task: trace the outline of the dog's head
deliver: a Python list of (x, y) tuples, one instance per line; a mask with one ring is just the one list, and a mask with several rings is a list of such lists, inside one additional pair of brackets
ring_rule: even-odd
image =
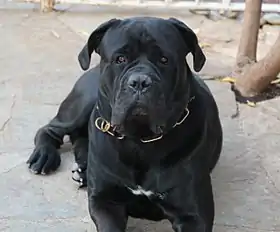
[(101, 77), (99, 90), (102, 96), (106, 97), (111, 109), (111, 124), (115, 126), (120, 133), (138, 136), (148, 136), (152, 133), (159, 134), (175, 123), (181, 116), (190, 96), (190, 84), (192, 77), (190, 70), (186, 62), (186, 55), (191, 52), (193, 56), (194, 71), (201, 71), (206, 59), (201, 49), (198, 44), (198, 40), (194, 32), (186, 25), (182, 22), (174, 18), (166, 19), (147, 17), (137, 17), (122, 20), (118, 19), (113, 19), (100, 25), (90, 36), (87, 43), (79, 54), (79, 62), (83, 70), (87, 70), (90, 66), (91, 54), (95, 51), (100, 55), (101, 59), (100, 63)]

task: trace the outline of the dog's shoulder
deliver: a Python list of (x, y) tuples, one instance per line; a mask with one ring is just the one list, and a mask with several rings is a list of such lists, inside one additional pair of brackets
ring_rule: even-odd
[(194, 73), (193, 72), (193, 77), (196, 84), (197, 84), (198, 88), (201, 88), (211, 95), (212, 95), (211, 91), (203, 79), (198, 75)]
[(196, 95), (197, 95), (196, 98), (200, 98), (200, 102), (201, 106), (205, 109), (205, 113), (210, 112), (217, 112), (218, 114), (218, 110), (217, 106), (216, 101), (212, 92), (208, 86), (202, 78), (196, 74), (193, 74), (193, 79)]
[(96, 66), (83, 73), (76, 83), (75, 82), (75, 87), (77, 91), (85, 91), (86, 89), (94, 87), (98, 87), (99, 81), (100, 71), (99, 66)]
[(71, 92), (71, 94), (76, 95), (75, 99), (81, 98), (83, 99), (83, 103), (85, 103), (89, 101), (96, 101), (97, 97), (98, 90), (100, 78), (98, 77), (100, 76), (99, 72), (99, 68), (100, 67), (96, 66), (87, 71), (82, 74), (75, 84)]

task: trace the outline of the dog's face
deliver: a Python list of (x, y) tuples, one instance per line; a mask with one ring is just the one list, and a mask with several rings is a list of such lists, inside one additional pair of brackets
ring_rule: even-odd
[(168, 127), (170, 123), (175, 123), (180, 116), (188, 100), (190, 88), (189, 84), (191, 76), (190, 71), (186, 63), (186, 55), (191, 52), (194, 59), (194, 67), (195, 71), (200, 71), (205, 62), (205, 57), (201, 49), (198, 44), (197, 38), (193, 31), (180, 21), (172, 18), (168, 20), (158, 18), (142, 17), (137, 17), (123, 20), (113, 19), (99, 26), (91, 35), (87, 43), (79, 55), (79, 60), (81, 67), (85, 70), (89, 68), (91, 55), (94, 50), (100, 55), (101, 59), (100, 66), (101, 70), (100, 93), (107, 98), (111, 108), (111, 124), (115, 126), (118, 131), (123, 134), (138, 136), (148, 136), (151, 134), (160, 134)]

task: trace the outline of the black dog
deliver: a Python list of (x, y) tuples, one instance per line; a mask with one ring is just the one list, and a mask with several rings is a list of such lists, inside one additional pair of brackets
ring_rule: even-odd
[(91, 54), (95, 51), (101, 56), (100, 64), (87, 72), (78, 80), (71, 92), (62, 103), (56, 116), (45, 126), (38, 131), (35, 140), (35, 149), (28, 161), (30, 170), (38, 174), (56, 170), (60, 164), (60, 156), (57, 149), (62, 145), (64, 135), (69, 135), (73, 144), (77, 167), (74, 171), (73, 179), (88, 187), (89, 212), (99, 232), (125, 232), (128, 216), (153, 220), (169, 219), (175, 232), (212, 232), (214, 216), (214, 204), (210, 174), (219, 159), (222, 145), (222, 130), (216, 103), (208, 87), (192, 73), (186, 62), (186, 55), (191, 51), (194, 61), (194, 71), (200, 71), (206, 60), (193, 31), (183, 23), (173, 18), (167, 20), (149, 17), (138, 17), (123, 20), (113, 19), (99, 26), (90, 36), (87, 43), (79, 55), (79, 61), (83, 71), (90, 67)]

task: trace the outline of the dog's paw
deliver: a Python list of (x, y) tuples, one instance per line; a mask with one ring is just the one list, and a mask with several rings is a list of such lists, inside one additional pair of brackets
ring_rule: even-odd
[(59, 166), (61, 162), (60, 154), (59, 153), (55, 147), (49, 145), (45, 145), (43, 146), (35, 147), (35, 148), (28, 160), (27, 163), (31, 172), (35, 174), (47, 174), (51, 172), (56, 170)]
[(87, 186), (86, 168), (87, 167), (84, 167), (76, 163), (74, 163), (72, 170), (72, 179), (79, 184), (79, 188), (82, 188)]

